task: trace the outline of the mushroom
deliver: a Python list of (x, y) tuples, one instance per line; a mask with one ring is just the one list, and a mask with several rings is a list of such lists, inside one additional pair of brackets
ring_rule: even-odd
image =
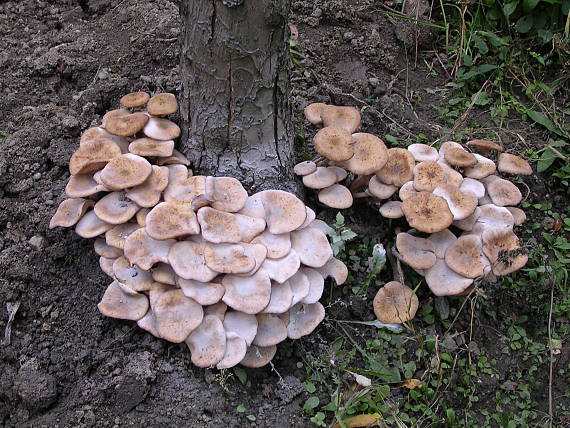
[(322, 121), (321, 114), (324, 109), (327, 105), (323, 103), (313, 103), (304, 108), (304, 113), (305, 117), (311, 124), (318, 125), (322, 125)]
[(334, 170), (331, 170), (325, 167), (317, 167), (316, 171), (307, 175), (303, 176), (302, 181), (305, 186), (314, 189), (321, 189), (326, 188), (335, 184), (337, 180), (337, 176)]
[(192, 299), (185, 296), (182, 291), (178, 289), (163, 292), (152, 304), (152, 312), (154, 316), (156, 329), (160, 337), (174, 343), (181, 343), (200, 325), (204, 317), (202, 306)]
[(321, 116), (323, 127), (330, 127), (341, 128), (353, 134), (360, 125), (361, 119), (360, 113), (355, 107), (326, 105), (321, 109)]
[(163, 119), (151, 117), (148, 121), (144, 127), (143, 132), (147, 137), (157, 140), (165, 141), (172, 140), (179, 137), (181, 132), (179, 126), (167, 119)]
[(436, 263), (436, 248), (433, 242), (427, 239), (415, 237), (407, 233), (399, 233), (396, 238), (396, 248), (397, 248), (402, 261), (415, 269), (421, 270), (430, 268)]
[(437, 259), (436, 264), (425, 272), (425, 278), (428, 285), (433, 294), (437, 296), (451, 296), (460, 294), (465, 290), (473, 283), (473, 279), (462, 276), (450, 269), (443, 259)]
[(324, 266), (333, 256), (332, 249), (325, 234), (319, 230), (307, 226), (306, 228), (291, 232), (291, 240), (292, 250), (298, 255), (300, 262), (307, 266), (317, 268)]
[(144, 107), (150, 98), (149, 94), (145, 92), (140, 91), (138, 92), (133, 92), (125, 95), (120, 99), (120, 103), (122, 107), (135, 109)]
[(97, 306), (99, 310), (103, 315), (114, 318), (133, 320), (138, 320), (144, 316), (148, 310), (149, 304), (148, 299), (145, 295), (137, 293), (131, 294), (124, 291), (115, 280), (107, 288), (100, 302)]
[(490, 153), (488, 152), (493, 151), (503, 152), (503, 147), (498, 144), (486, 140), (474, 139), (476, 140), (471, 140), (466, 143), (467, 146), (476, 148), (477, 149), (484, 154)]
[(119, 249), (124, 249), (124, 244), (127, 237), (132, 233), (140, 228), (139, 224), (133, 223), (126, 223), (117, 225), (108, 230), (105, 234), (106, 243), (109, 245)]
[(415, 190), (413, 181), (408, 181), (401, 187), (400, 187), (398, 195), (401, 201), (404, 201), (409, 198), (409, 197), (418, 193), (419, 192)]
[(464, 219), (471, 215), (476, 210), (478, 203), (476, 195), (467, 190), (462, 192), (457, 186), (442, 183), (433, 190), (433, 194), (442, 197), (447, 203), (449, 210), (452, 214), (455, 221)]
[(153, 267), (151, 273), (153, 281), (170, 285), (177, 285), (176, 276), (175, 272), (170, 265), (163, 263), (159, 263)]
[(276, 346), (264, 347), (260, 347), (253, 345), (248, 347), (247, 351), (244, 357), (240, 362), (240, 364), (246, 367), (251, 368), (259, 368), (264, 366), (272, 360), (275, 355), (277, 350)]
[(109, 139), (98, 139), (96, 140), (90, 141), (79, 147), (79, 149), (73, 153), (69, 162), (69, 170), (71, 175), (88, 174), (95, 172), (103, 168), (110, 161), (120, 156), (121, 154), (121, 150), (117, 144)]
[(168, 256), (168, 261), (177, 275), (185, 279), (191, 279), (203, 282), (209, 282), (219, 274), (206, 265), (204, 253), (205, 252), (206, 244), (187, 241), (180, 241), (171, 246)]
[(266, 347), (276, 345), (287, 338), (287, 327), (279, 317), (273, 314), (259, 314), (256, 316), (258, 323), (257, 333), (252, 343), (256, 346)]
[(168, 256), (171, 246), (176, 242), (174, 239), (162, 240), (157, 240), (149, 236), (145, 228), (140, 228), (129, 235), (126, 239), (124, 245), (124, 250), (125, 256), (131, 264), (135, 264), (145, 271), (150, 270), (154, 264), (159, 262), (168, 263)]
[(201, 305), (212, 305), (220, 302), (224, 294), (225, 290), (221, 283), (215, 282), (203, 282), (178, 278), (176, 282), (181, 289), (185, 296), (193, 299)]
[(204, 308), (204, 314), (207, 315), (213, 315), (217, 316), (223, 323), (227, 309), (227, 305), (220, 301), (212, 305), (209, 305)]
[(136, 292), (143, 291), (147, 291), (151, 289), (153, 282), (152, 274), (149, 272), (141, 269), (137, 265), (132, 266), (125, 256), (117, 258), (113, 264), (113, 275), (119, 283), (128, 289)]
[(97, 183), (93, 178), (92, 174), (81, 174), (77, 175), (72, 175), (69, 180), (66, 186), (65, 191), (66, 195), (70, 198), (83, 198), (89, 196), (94, 195), (102, 191), (109, 191), (106, 187)]
[(514, 220), (514, 225), (519, 225), (523, 224), (526, 220), (526, 216), (525, 212), (521, 209), (516, 207), (505, 207), (511, 214), (513, 216)]
[(122, 251), (107, 244), (103, 238), (97, 238), (94, 243), (94, 249), (97, 254), (103, 257), (110, 259), (115, 259), (123, 255), (123, 251)]
[(389, 201), (382, 205), (379, 209), (380, 214), (385, 218), (394, 219), (400, 218), (404, 216), (402, 209), (402, 201)]
[(230, 368), (236, 366), (245, 357), (247, 350), (247, 345), (244, 339), (237, 334), (233, 332), (226, 332), (226, 345), (225, 352), (221, 360), (217, 363), (216, 367), (218, 370)]
[(489, 196), (494, 204), (498, 206), (503, 206), (516, 205), (520, 203), (522, 199), (522, 194), (515, 184), (509, 181), (501, 178), (497, 178), (489, 183), (486, 187)]
[(204, 239), (213, 243), (239, 243), (241, 239), (241, 233), (233, 214), (222, 211), (216, 210), (210, 207), (204, 207), (199, 209), (197, 215), (198, 221), (201, 227), (201, 233)]
[(161, 202), (152, 209), (148, 214), (145, 220), (147, 231), (150, 236), (156, 239), (165, 239), (176, 238), (188, 235), (195, 235), (200, 233), (200, 227), (195, 213), (189, 204), (181, 204), (173, 202)]
[(402, 210), (410, 226), (423, 232), (430, 233), (438, 232), (450, 226), (453, 220), (453, 216), (445, 199), (441, 197), (428, 192), (420, 192), (404, 200), (402, 206)]
[(425, 161), (416, 165), (413, 170), (413, 186), (416, 191), (426, 191), (431, 192), (440, 184), (444, 182), (445, 178), (445, 174), (443, 169), (437, 162), (429, 161)]
[(149, 120), (149, 116), (144, 113), (136, 112), (138, 113), (116, 115), (108, 118), (104, 121), (104, 126), (107, 131), (112, 134), (125, 137), (132, 136), (136, 134), (143, 129)]
[(341, 164), (354, 174), (361, 175), (365, 175), (374, 173), (385, 166), (389, 157), (389, 151), (381, 139), (371, 134), (365, 133), (356, 133), (352, 135), (352, 143), (351, 148), (355, 154), (349, 159)]
[(170, 93), (161, 93), (156, 95), (155, 95), (148, 101), (147, 108), (148, 113), (154, 116), (163, 116), (173, 114), (177, 112), (178, 106), (176, 99), (174, 95)]
[(174, 148), (174, 141), (172, 140), (162, 141), (144, 137), (137, 139), (131, 142), (128, 147), (129, 152), (139, 156), (158, 157), (168, 157), (172, 156)]
[(477, 160), (477, 164), (471, 167), (466, 168), (464, 171), (465, 178), (466, 177), (477, 179), (481, 179), (486, 177), (494, 173), (496, 169), (495, 163), (491, 160), (485, 157), (478, 154), (473, 154)]
[(444, 159), (449, 165), (458, 167), (463, 168), (467, 167), (471, 167), (477, 164), (478, 162), (477, 158), (472, 154), (461, 148), (456, 147), (452, 147), (445, 151)]
[(64, 227), (70, 227), (78, 223), (89, 207), (93, 206), (95, 202), (81, 198), (77, 198), (75, 199), (66, 199), (59, 205), (57, 211), (50, 220), (49, 229), (52, 229), (59, 226)]
[(426, 145), (427, 144), (414, 143), (407, 147), (407, 150), (411, 153), (414, 158), (416, 162), (420, 162), (429, 161), (436, 162), (439, 158), (439, 154), (437, 150), (433, 147)]
[(116, 225), (126, 223), (133, 217), (140, 208), (136, 203), (127, 198), (125, 192), (113, 192), (106, 195), (95, 204), (94, 209), (95, 214), (102, 220), (108, 223)]
[(397, 190), (398, 192), (398, 187), (390, 184), (386, 184), (380, 181), (376, 175), (373, 175), (370, 180), (368, 184), (368, 188), (367, 192), (373, 196), (381, 200), (385, 199), (389, 199)]
[(243, 207), (248, 197), (247, 193), (240, 182), (236, 179), (231, 177), (212, 177), (210, 189), (208, 189), (208, 194), (212, 196), (213, 201), (211, 205), (214, 209), (232, 213), (240, 211)]
[(287, 328), (287, 336), (291, 339), (298, 339), (313, 332), (316, 327), (321, 323), (325, 315), (325, 308), (319, 303), (317, 302), (313, 304), (298, 303), (290, 309), (290, 319)]
[(249, 277), (241, 277), (234, 275), (225, 275), (221, 283), (225, 288), (225, 293), (222, 300), (230, 307), (237, 311), (243, 312), (249, 314), (256, 314), (260, 312), (269, 304), (271, 291), (271, 281), (269, 275), (264, 269), (260, 269), (253, 275)]
[(304, 161), (299, 163), (294, 166), (294, 172), (296, 175), (303, 176), (310, 174), (316, 171), (317, 167), (315, 163), (311, 161)]
[(236, 333), (245, 340), (247, 346), (251, 346), (252, 343), (257, 333), (258, 327), (258, 322), (256, 316), (254, 315), (238, 311), (231, 311), (226, 313), (223, 321), (223, 325), (226, 331)]
[(528, 256), (524, 250), (520, 247), (520, 241), (516, 235), (510, 230), (492, 228), (483, 231), (482, 236), (484, 254), (488, 257), (492, 265), (492, 270), (495, 275), (500, 276), (506, 275), (522, 268), (528, 262)]
[(526, 175), (532, 175), (532, 169), (530, 165), (527, 161), (522, 158), (518, 156), (506, 153), (500, 153), (498, 160), (498, 168), (499, 172), (511, 174)]
[(341, 128), (325, 127), (316, 133), (313, 139), (315, 150), (318, 154), (332, 161), (344, 161), (349, 159), (353, 156), (352, 141), (351, 133)]
[(112, 190), (119, 190), (137, 186), (145, 182), (152, 172), (152, 166), (145, 158), (129, 153), (114, 158), (108, 162), (101, 172), (100, 179), (105, 186)]
[(318, 198), (321, 203), (330, 207), (338, 209), (343, 209), (348, 208), (352, 206), (353, 200), (352, 194), (348, 188), (342, 185), (335, 184), (321, 190), (318, 194)]
[(391, 281), (378, 290), (373, 302), (374, 312), (379, 321), (383, 323), (403, 323), (413, 319), (419, 306), (419, 301), (412, 289), (396, 281)]
[(303, 223), (306, 217), (305, 205), (297, 197), (290, 193), (279, 190), (266, 190), (257, 194), (261, 200), (264, 208), (266, 221), (269, 232), (276, 234), (287, 233), (299, 228)]
[(477, 235), (466, 235), (461, 237), (448, 247), (445, 256), (445, 261), (449, 268), (461, 275), (468, 278), (476, 278), (482, 276), (490, 270), (490, 264), (483, 252), (481, 238)]
[(267, 248), (267, 258), (276, 259), (284, 257), (289, 253), (291, 246), (290, 233), (277, 234), (273, 234), (266, 230), (250, 242), (253, 244), (260, 244)]
[(288, 280), (280, 284), (276, 282), (272, 283), (271, 290), (270, 300), (267, 306), (263, 309), (262, 313), (276, 314), (280, 314), (286, 312), (291, 308), (293, 300), (293, 292), (290, 284)]
[(305, 268), (301, 268), (287, 281), (289, 284), (292, 291), (292, 299), (290, 307), (304, 300), (308, 295), (310, 291), (311, 285), (309, 277), (306, 273)]
[[(285, 257), (278, 259), (274, 259), (266, 258), (261, 267), (269, 276), (273, 280), (282, 283), (286, 281), (294, 275), (298, 270), (301, 264), (299, 256), (292, 248), (289, 253)], [(324, 256), (320, 255), (316, 257), (322, 258)]]
[(392, 184), (396, 186), (401, 186), (408, 181), (413, 180), (413, 171), (415, 166), (415, 162), (414, 158), (408, 150), (400, 148), (390, 148), (387, 152), (388, 156), (387, 161), (381, 169), (376, 172), (376, 176), (384, 183), (388, 184)]
[(205, 247), (204, 254), (206, 265), (211, 269), (219, 273), (236, 274), (250, 272), (255, 266), (255, 260), (242, 245), (224, 244), (218, 244), (216, 245), (209, 245)]
[(222, 360), (225, 354), (226, 342), (226, 334), (220, 319), (214, 315), (206, 315), (203, 319), (201, 324), (187, 337), (185, 341), (191, 353), (191, 362), (197, 366), (204, 368), (213, 366)]
[(84, 238), (92, 238), (104, 233), (113, 227), (114, 225), (106, 222), (102, 220), (96, 215), (94, 211), (89, 211), (76, 223), (75, 232), (80, 236)]
[(341, 261), (333, 257), (323, 266), (316, 269), (324, 278), (332, 277), (335, 281), (337, 285), (341, 285), (347, 280), (348, 276), (348, 270), (345, 264)]
[(432, 234), (426, 239), (433, 243), (435, 248), (435, 254), (436, 258), (440, 259), (444, 259), (447, 249), (458, 239), (449, 229), (445, 229), (441, 231)]

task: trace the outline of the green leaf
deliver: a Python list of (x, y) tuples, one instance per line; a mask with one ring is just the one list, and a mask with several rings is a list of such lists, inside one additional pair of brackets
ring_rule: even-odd
[(474, 45), (479, 51), (482, 55), (484, 55), (488, 53), (489, 49), (485, 41), (480, 37), (475, 34), (474, 36), (473, 34), (472, 40)]
[(242, 404), (241, 404), (237, 406), (236, 411), (239, 413), (244, 413), (246, 409), (244, 405)]
[(527, 15), (522, 17), (516, 22), (515, 28), (519, 33), (524, 34), (528, 33), (533, 27), (534, 20), (532, 15)]
[(242, 367), (236, 366), (233, 369), (234, 373), (243, 385), (245, 385), (247, 382), (247, 374), (245, 370)]
[(345, 219), (343, 215), (339, 212), (338, 212), (336, 216), (336, 225), (337, 227), (341, 227), (344, 225)]
[(497, 69), (497, 67), (496, 65), (488, 64), (483, 64), (478, 67), (478, 71), (481, 73), (486, 73), (493, 70)]
[(518, 5), (518, 1), (512, 1), (514, 2), (509, 2), (504, 5), (503, 8), (503, 12), (506, 17), (508, 17), (514, 13)]
[(540, 1), (541, 0), (522, 0), (522, 7), (524, 12), (527, 13), (531, 12), (536, 6)]
[(477, 105), (482, 106), (490, 104), (492, 100), (486, 92), (482, 92), (477, 95), (478, 94), (473, 94), (472, 99), (473, 100), (477, 96), (475, 103)]
[(256, 417), (255, 416), (250, 414), (251, 415), (247, 415), (246, 418), (251, 421), (254, 422), (252, 421), (256, 421)]
[(545, 115), (540, 112), (531, 110), (528, 110), (526, 113), (533, 121), (541, 125), (552, 132), (559, 134), (559, 132), (554, 125), (551, 120), (546, 117)]
[(541, 173), (544, 172), (553, 164), (557, 157), (553, 151), (548, 147), (542, 152), (542, 153), (537, 163), (537, 172)]
[(320, 402), (319, 398), (315, 396), (310, 396), (305, 402), (303, 408), (306, 411), (311, 411), (318, 406)]
[(315, 385), (311, 382), (305, 382), (305, 390), (309, 393), (313, 393), (317, 390), (316, 389)]
[(463, 56), (463, 62), (465, 66), (470, 67), (473, 63), (473, 61), (471, 55), (464, 53)]
[(391, 144), (396, 144), (396, 146), (399, 142), (399, 140), (395, 137), (391, 135), (387, 134), (384, 137), (385, 140)]

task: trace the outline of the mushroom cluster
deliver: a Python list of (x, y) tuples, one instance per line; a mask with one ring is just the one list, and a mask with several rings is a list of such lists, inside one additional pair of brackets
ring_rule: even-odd
[[(515, 155), (504, 153), (502, 146), (485, 140), (471, 140), (464, 145), (451, 141), (443, 143), (439, 150), (425, 144), (412, 144), (407, 148), (386, 148), (382, 140), (372, 134), (354, 133), (360, 122), (360, 116), (355, 108), (331, 106), (317, 103), (309, 105), (304, 111), (308, 122), (325, 126), (316, 133), (313, 142), (319, 158), (297, 164), (295, 170), (306, 186), (320, 190), (318, 197), (322, 203), (337, 208), (346, 208), (352, 205), (352, 197), (371, 197), (384, 202), (379, 209), (381, 216), (391, 219), (404, 217), (413, 230), (398, 234), (396, 244), (400, 259), (425, 277), (432, 292), (437, 295), (456, 295), (465, 292), (473, 284), (474, 279), (491, 273), (498, 276), (513, 272), (526, 265), (527, 257), (513, 231), (514, 226), (523, 223), (526, 217), (523, 211), (515, 206), (521, 202), (522, 196), (517, 186), (496, 173), (529, 175), (533, 172), (527, 161)], [(336, 183), (347, 178), (347, 170), (356, 176), (349, 189)], [(497, 164), (487, 156), (494, 151), (500, 152)], [(364, 192), (357, 192), (361, 187), (367, 187)]]
[(79, 147), (72, 155), (69, 166), (71, 176), (65, 190), (67, 198), (59, 206), (50, 223), (50, 228), (75, 226), (76, 233), (85, 238), (96, 238), (94, 244), (101, 268), (112, 280), (98, 305), (100, 312), (109, 317), (132, 320), (155, 336), (176, 343), (185, 342), (190, 350), (192, 363), (200, 367), (228, 368), (240, 364), (247, 367), (260, 367), (270, 362), (276, 352), (276, 345), (287, 338), (297, 339), (311, 333), (324, 318), (325, 310), (319, 302), (326, 277), (332, 277), (341, 285), (348, 275), (347, 267), (335, 257), (325, 234), (326, 224), (315, 218), (315, 213), (293, 194), (279, 190), (267, 190), (249, 196), (239, 181), (229, 177), (193, 176), (185, 157), (174, 149), (174, 140), (180, 133), (178, 126), (164, 117), (177, 111), (175, 95), (163, 93), (151, 97), (145, 92), (126, 94), (121, 100), (122, 108), (105, 113), (101, 126), (90, 128), (82, 134)]

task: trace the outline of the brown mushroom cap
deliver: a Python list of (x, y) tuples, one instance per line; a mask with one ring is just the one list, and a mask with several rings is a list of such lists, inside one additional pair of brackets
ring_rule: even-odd
[(137, 203), (139, 206), (148, 208), (153, 207), (158, 203), (162, 195), (162, 191), (167, 187), (168, 181), (168, 168), (152, 165), (152, 173), (143, 183), (133, 188), (126, 190), (126, 196), (131, 200)]
[(431, 193), (425, 192), (420, 192), (411, 196), (404, 201), (402, 205), (402, 209), (410, 226), (420, 231), (428, 233), (438, 232), (450, 226), (453, 220), (453, 216), (449, 208), (445, 199)]
[(271, 291), (270, 300), (267, 306), (263, 309), (262, 313), (277, 314), (281, 314), (287, 311), (291, 308), (293, 300), (293, 292), (290, 285), (289, 281), (285, 281), (284, 283), (280, 284), (276, 282), (272, 283)]
[(305, 107), (304, 112), (305, 118), (311, 123), (315, 125), (321, 125), (322, 121), (321, 114), (323, 110), (327, 105), (323, 103), (312, 103)]
[(174, 94), (168, 93), (160, 93), (155, 95), (148, 101), (147, 108), (148, 113), (155, 116), (162, 116), (176, 113), (178, 108), (178, 104), (176, 98)]
[(164, 292), (152, 303), (152, 309), (155, 319), (156, 329), (162, 339), (175, 343), (181, 343), (200, 325), (204, 317), (202, 306), (192, 299), (185, 296), (181, 290), (177, 289)]
[(102, 220), (111, 224), (120, 224), (128, 222), (136, 213), (141, 208), (135, 203), (127, 198), (125, 192), (113, 192), (106, 195), (95, 204), (94, 209), (95, 214)]
[(360, 113), (356, 108), (348, 106), (341, 106), (327, 105), (321, 109), (321, 116), (323, 127), (330, 127), (341, 128), (353, 134), (360, 125), (361, 119)]
[(257, 333), (252, 343), (256, 346), (266, 347), (275, 345), (281, 342), (287, 338), (287, 327), (279, 317), (273, 314), (260, 314), (256, 315), (258, 326)]
[(316, 327), (321, 323), (325, 315), (325, 308), (318, 302), (312, 304), (298, 303), (290, 309), (290, 319), (287, 328), (287, 336), (291, 339), (298, 339), (313, 332)]
[(182, 290), (185, 296), (193, 299), (201, 305), (213, 305), (219, 303), (224, 294), (225, 290), (221, 283), (215, 282), (202, 282), (193, 280), (189, 280), (181, 278), (177, 278), (177, 284)]
[(415, 143), (407, 147), (408, 151), (412, 154), (416, 162), (432, 161), (436, 163), (439, 158), (439, 154), (437, 150), (433, 147), (425, 144)]
[(401, 201), (404, 201), (409, 198), (409, 197), (418, 193), (419, 192), (415, 190), (413, 183), (413, 181), (408, 181), (401, 187), (400, 187), (398, 195)]
[(512, 215), (514, 219), (514, 225), (519, 225), (523, 224), (526, 220), (526, 216), (525, 212), (521, 209), (516, 207), (505, 207)]
[(363, 175), (372, 174), (384, 167), (389, 157), (389, 151), (381, 139), (371, 134), (365, 133), (356, 133), (352, 135), (352, 148), (354, 155), (348, 160), (341, 164), (354, 174)]
[(464, 277), (458, 274), (447, 266), (446, 262), (442, 259), (437, 259), (436, 264), (425, 272), (425, 278), (428, 285), (433, 294), (437, 296), (453, 296), (461, 293), (473, 283), (473, 279)]
[(174, 244), (171, 248), (168, 257), (169, 263), (175, 271), (177, 275), (185, 279), (191, 279), (203, 282), (208, 282), (215, 278), (218, 274), (206, 265), (204, 253), (207, 244), (198, 243), (189, 241), (182, 241)]
[(284, 257), (289, 253), (291, 246), (290, 233), (278, 234), (273, 234), (266, 230), (250, 242), (253, 244), (260, 244), (264, 246), (267, 250), (267, 258), (278, 259)]
[(200, 234), (200, 227), (195, 213), (191, 208), (189, 204), (180, 204), (172, 202), (161, 202), (152, 209), (148, 214), (145, 220), (147, 231), (150, 236), (156, 239), (166, 239), (175, 238), (188, 235)]
[(334, 184), (319, 191), (318, 196), (319, 201), (325, 205), (334, 208), (339, 209), (343, 209), (351, 207), (353, 202), (353, 198), (351, 193), (349, 189), (342, 185), (338, 184)]
[(240, 365), (250, 368), (259, 368), (264, 366), (272, 360), (275, 355), (277, 350), (276, 346), (264, 347), (260, 347), (253, 345), (248, 348), (244, 358), (240, 361)]
[(497, 178), (489, 183), (486, 187), (489, 196), (494, 204), (498, 206), (505, 206), (516, 205), (520, 203), (522, 199), (522, 194), (516, 185), (509, 181), (501, 178)]
[(198, 221), (201, 227), (201, 233), (203, 238), (208, 241), (214, 243), (239, 243), (241, 240), (241, 233), (237, 223), (235, 215), (208, 207), (199, 208), (197, 215)]
[(333, 256), (332, 249), (325, 234), (321, 231), (310, 227), (309, 227), (291, 232), (291, 242), (292, 248), (298, 255), (301, 262), (302, 263), (307, 266), (317, 268), (324, 266)]
[(148, 101), (150, 97), (148, 93), (140, 91), (141, 92), (133, 92), (125, 95), (120, 99), (120, 103), (122, 107), (129, 108), (140, 108), (144, 106)]
[(119, 190), (137, 186), (145, 182), (152, 172), (152, 166), (145, 158), (129, 153), (114, 158), (104, 167), (101, 173), (100, 178), (104, 185), (110, 189), (115, 190)]
[(225, 354), (226, 342), (226, 335), (222, 323), (219, 318), (214, 315), (206, 315), (203, 319), (201, 324), (187, 337), (185, 341), (191, 353), (191, 360), (194, 365), (204, 368), (213, 366), (223, 359)]
[(498, 276), (506, 275), (522, 268), (528, 262), (528, 256), (525, 251), (521, 251), (520, 241), (516, 235), (510, 230), (503, 230), (494, 228), (483, 231), (482, 236), (484, 254), (488, 257), (492, 265), (493, 273)]
[(56, 213), (53, 216), (50, 221), (49, 228), (52, 229), (59, 226), (64, 227), (70, 227), (76, 224), (86, 212), (88, 208), (94, 205), (93, 201), (80, 198), (74, 199), (67, 199), (61, 202), (57, 209)]
[(124, 243), (127, 237), (132, 233), (140, 228), (139, 224), (133, 223), (127, 223), (123, 224), (120, 224), (113, 227), (105, 233), (106, 243), (109, 245), (119, 249), (124, 249)]
[(153, 281), (151, 273), (142, 269), (135, 265), (131, 265), (129, 261), (123, 256), (118, 258), (117, 258), (113, 264), (113, 274), (116, 280), (122, 285), (124, 290), (131, 290), (131, 292), (147, 291), (151, 289), (153, 285)]
[(379, 208), (379, 212), (383, 217), (391, 219), (395, 219), (400, 218), (404, 216), (402, 209), (402, 201), (388, 201)]
[(524, 159), (518, 156), (506, 153), (500, 153), (498, 160), (498, 168), (499, 172), (511, 174), (526, 175), (531, 175), (533, 171), (529, 163)]
[(95, 172), (101, 169), (110, 161), (120, 156), (121, 154), (121, 150), (117, 144), (110, 140), (106, 139), (98, 139), (96, 140), (90, 141), (80, 146), (78, 150), (74, 152), (69, 161), (69, 170), (71, 175), (83, 174), (87, 174)]
[(403, 323), (414, 318), (419, 306), (419, 301), (412, 289), (396, 281), (391, 281), (383, 287), (379, 289), (374, 299), (373, 305), (375, 314), (379, 321), (383, 323)]
[(248, 346), (252, 345), (253, 340), (257, 333), (258, 325), (257, 319), (255, 315), (237, 311), (231, 311), (226, 313), (223, 322), (224, 327), (227, 332), (232, 332), (237, 334), (244, 339)]
[(333, 257), (326, 263), (323, 267), (316, 269), (324, 278), (332, 277), (338, 285), (342, 285), (346, 281), (348, 277), (348, 269), (345, 264), (341, 261)]
[(262, 311), (268, 304), (270, 300), (271, 288), (271, 282), (268, 274), (265, 270), (260, 269), (253, 275), (249, 277), (241, 277), (233, 275), (225, 275), (221, 283), (225, 288), (225, 293), (222, 300), (230, 307), (237, 311), (243, 312), (249, 314), (256, 314)]
[(250, 272), (255, 266), (255, 259), (242, 245), (226, 244), (215, 244), (206, 246), (204, 253), (206, 263), (208, 267), (215, 271), (220, 273), (235, 274)]
[(433, 194), (442, 197), (447, 203), (449, 210), (453, 216), (453, 220), (461, 220), (466, 218), (474, 212), (478, 204), (478, 199), (474, 194), (468, 191), (461, 191), (459, 187), (443, 183), (442, 183), (433, 190)]
[(476, 278), (484, 275), (490, 266), (489, 262), (483, 253), (481, 238), (477, 235), (463, 235), (449, 246), (445, 254), (445, 263), (453, 270), (464, 277), (471, 278)]
[(413, 183), (415, 191), (426, 191), (431, 192), (441, 183), (445, 181), (445, 174), (443, 169), (437, 162), (429, 161), (425, 161), (416, 165), (413, 170)]
[[(164, 200), (168, 202), (185, 203), (192, 203), (198, 196), (206, 194), (206, 177), (202, 176), (190, 176), (185, 179), (180, 179), (180, 177), (174, 177), (176, 181), (170, 181), (164, 192)], [(169, 176), (173, 174), (169, 174)]]
[(315, 163), (312, 161), (304, 161), (299, 163), (294, 166), (294, 173), (299, 176), (304, 176), (312, 173), (316, 171), (317, 167)]
[(148, 121), (144, 127), (143, 131), (146, 136), (153, 139), (165, 141), (168, 140), (173, 140), (180, 136), (180, 128), (173, 122), (167, 119), (163, 119), (151, 117)]
[(376, 172), (377, 177), (384, 183), (388, 184), (392, 184), (396, 186), (401, 186), (408, 181), (413, 180), (413, 172), (415, 165), (415, 161), (413, 156), (408, 150), (400, 148), (392, 148), (388, 149), (388, 156), (387, 161), (384, 166), (380, 170)]
[(444, 159), (448, 164), (452, 166), (456, 166), (461, 168), (468, 167), (476, 165), (478, 161), (476, 157), (462, 148), (452, 147), (445, 151)]
[(305, 186), (314, 189), (322, 189), (331, 186), (336, 183), (337, 177), (335, 171), (330, 169), (326, 167), (317, 167), (316, 171), (307, 175), (303, 176), (302, 181)]
[(144, 113), (139, 112), (130, 114), (113, 116), (106, 119), (104, 127), (111, 134), (125, 137), (132, 136), (141, 131), (145, 126), (149, 120), (149, 116)]
[(290, 232), (300, 227), (304, 222), (306, 218), (306, 211), (304, 203), (293, 194), (279, 190), (268, 190), (257, 193), (258, 197), (262, 200), (268, 231), (274, 234), (278, 234)]
[(147, 137), (137, 139), (131, 142), (128, 147), (129, 152), (139, 156), (158, 157), (167, 157), (172, 156), (174, 148), (174, 141), (172, 140), (165, 141), (155, 140)]
[(464, 179), (461, 173), (460, 173), (441, 161), (439, 159), (438, 163), (442, 168), (444, 172), (445, 177), (444, 179), (444, 183), (451, 185), (457, 186), (461, 185)]
[(176, 275), (174, 271), (170, 265), (163, 263), (158, 263), (152, 270), (151, 274), (153, 281), (170, 285), (176, 285)]
[(380, 181), (376, 175), (373, 175), (369, 181), (368, 186), (367, 193), (381, 200), (390, 198), (397, 190), (398, 192), (398, 187), (390, 184), (386, 184)]
[(81, 174), (77, 175), (72, 175), (69, 180), (66, 186), (65, 191), (66, 195), (70, 198), (82, 198), (96, 194), (102, 191), (109, 191), (106, 187), (97, 183), (90, 174)]
[(464, 175), (471, 178), (478, 179), (482, 179), (494, 173), (496, 169), (496, 165), (492, 160), (478, 154), (473, 154), (476, 158), (478, 162), (475, 166), (469, 167), (464, 170)]
[(344, 161), (350, 159), (353, 155), (353, 151), (351, 146), (352, 142), (352, 138), (350, 132), (340, 128), (326, 127), (316, 133), (313, 140), (313, 142), (316, 152), (322, 156), (333, 161)]
[(396, 238), (396, 247), (404, 263), (415, 269), (427, 269), (433, 266), (436, 262), (435, 247), (434, 243), (427, 239), (416, 237), (407, 233), (399, 233)]
[(178, 150), (174, 149), (171, 156), (164, 157), (160, 157), (155, 161), (159, 165), (183, 165), (187, 166), (190, 165), (190, 161), (181, 153)]
[(99, 310), (103, 315), (114, 318), (133, 320), (137, 320), (143, 317), (147, 312), (149, 305), (148, 298), (143, 294), (136, 293), (132, 294), (125, 292), (118, 282), (114, 281), (107, 288), (100, 302), (97, 306)]
[(434, 244), (435, 248), (435, 256), (439, 259), (444, 259), (447, 250), (458, 238), (448, 229), (444, 229), (443, 231), (437, 232), (430, 235), (427, 239)]
[(498, 144), (491, 142), (487, 140), (481, 140), (477, 139), (475, 140), (471, 140), (466, 143), (467, 146), (472, 147), (473, 147), (484, 153), (487, 153), (493, 150), (495, 151), (502, 152), (504, 150), (502, 146)]
[(282, 283), (286, 281), (294, 275), (298, 271), (301, 262), (298, 254), (292, 248), (289, 253), (285, 257), (278, 259), (271, 259), (267, 258), (263, 263), (260, 270), (264, 270), (272, 280)]
[(89, 211), (78, 221), (75, 228), (75, 232), (80, 236), (84, 238), (92, 238), (104, 233), (113, 227), (114, 225), (106, 222), (102, 220), (96, 215), (94, 211)]
[(142, 269), (147, 271), (151, 269), (153, 265), (159, 262), (168, 263), (168, 254), (171, 247), (176, 241), (174, 239), (164, 240), (157, 240), (149, 236), (145, 228), (140, 228), (129, 235), (126, 239), (124, 245), (124, 250), (125, 256), (131, 264), (135, 264)]

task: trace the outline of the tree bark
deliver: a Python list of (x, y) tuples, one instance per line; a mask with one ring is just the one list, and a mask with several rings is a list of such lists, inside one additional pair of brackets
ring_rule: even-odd
[(181, 149), (192, 162), (196, 174), (236, 177), (245, 186), (254, 191), (270, 188), (296, 190), (292, 174), (293, 144), (289, 93), (288, 46), (288, 18), (291, 0), (181, 0), (182, 29), (181, 34), (181, 67), (182, 95), (181, 99), (182, 139)]

